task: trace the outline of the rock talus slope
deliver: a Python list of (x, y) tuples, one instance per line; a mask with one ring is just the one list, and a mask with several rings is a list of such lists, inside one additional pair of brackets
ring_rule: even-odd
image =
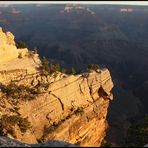
[[(60, 73), (56, 73), (52, 75), (43, 75), (41, 71), (39, 71), (37, 67), (40, 65), (40, 61), (38, 57), (35, 57), (36, 61), (31, 58), (26, 56), (18, 60), (24, 66), (14, 67), (16, 66), (10, 66), (16, 59), (18, 61), (17, 56), (12, 56), (11, 60), (6, 59), (1, 62), (5, 63), (7, 60), (9, 67), (8, 71), (4, 65), (0, 63), (1, 71), (5, 67), (5, 75), (2, 75), (0, 80), (1, 84), (0, 99), (0, 119), (4, 115), (13, 116), (13, 115), (21, 117), (23, 119), (27, 119), (31, 126), (24, 132), (22, 132), (20, 124), (16, 124), (11, 127), (12, 131), (10, 133), (9, 130), (5, 131), (5, 135), (11, 138), (13, 138), (24, 143), (32, 144), (36, 144), (39, 142), (51, 140), (60, 140), (68, 142), (82, 146), (100, 146), (102, 141), (105, 137), (106, 131), (108, 125), (106, 119), (109, 103), (113, 98), (111, 91), (113, 87), (113, 83), (108, 69), (91, 70), (88, 72), (77, 75), (69, 75)], [(37, 94), (33, 93), (35, 98), (31, 99), (26, 98), (28, 95), (24, 90), (13, 93), (13, 95), (7, 92), (7, 88), (12, 81), (15, 81), (15, 85), (20, 86), (24, 85), (26, 90), (35, 89), (41, 90)], [(32, 62), (32, 67), (28, 67), (24, 64), (27, 60), (27, 62)], [(17, 73), (17, 78), (13, 75), (9, 71)], [(0, 52), (2, 49), (2, 43), (0, 37)], [(7, 47), (8, 52), (0, 56), (4, 57), (5, 54), (9, 54), (9, 48)], [(16, 52), (20, 49), (15, 49), (15, 43), (13, 43), (14, 49)], [(35, 69), (32, 72), (31, 69)], [(0, 74), (2, 74), (3, 70)]]

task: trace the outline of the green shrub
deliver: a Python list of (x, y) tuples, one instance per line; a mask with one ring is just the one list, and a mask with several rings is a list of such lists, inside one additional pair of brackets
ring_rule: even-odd
[(50, 73), (50, 69), (49, 62), (45, 57), (43, 57), (42, 62), (42, 69), (47, 72)]
[[(6, 115), (2, 115), (1, 119), (0, 120), (1, 134), (5, 134), (10, 133), (12, 134), (13, 132), (13, 128), (16, 124), (17, 125), (20, 127), (21, 132), (25, 133), (27, 130), (28, 129), (29, 129), (31, 124), (30, 123), (27, 119), (28, 118), (23, 118), (17, 115), (10, 115), (12, 116)], [(3, 132), (4, 130), (5, 132), (5, 133)]]
[(18, 86), (13, 83), (8, 84), (10, 85), (4, 86), (1, 88), (2, 92), (6, 93), (7, 96), (12, 96), (16, 94), (17, 93), (19, 93), (20, 89), (19, 91)]
[(67, 71), (64, 67), (61, 71), (61, 72), (66, 74), (67, 72)]
[(50, 64), (50, 74), (54, 73), (58, 71), (60, 71), (60, 65), (58, 64)]
[(14, 126), (16, 123), (17, 125), (20, 120), (19, 116), (15, 115), (9, 116), (7, 115), (3, 115), (1, 119), (2, 126), (3, 124), (4, 126), (9, 124), (10, 125)]
[(52, 74), (58, 71), (60, 72), (61, 71), (60, 64), (49, 64), (49, 61), (44, 57), (43, 56), (42, 62), (42, 66), (40, 68), (42, 71), (44, 75)]
[(88, 69), (90, 69), (95, 70), (100, 69), (100, 68), (98, 64), (90, 64), (89, 66), (88, 64)]
[(36, 98), (36, 95), (40, 94), (39, 89), (37, 88), (31, 88), (28, 86), (22, 86), (24, 85), (17, 86), (16, 84), (12, 83), (8, 84), (10, 85), (4, 86), (6, 85), (0, 86), (2, 92), (6, 94), (6, 96), (11, 97), (14, 99), (21, 99), (26, 101), (27, 99), (28, 101)]
[(71, 70), (71, 74), (74, 75), (76, 74), (76, 71), (72, 66)]
[(21, 41), (16, 43), (16, 47), (21, 49), (26, 48), (28, 48), (27, 44), (24, 42)]
[(28, 122), (27, 118), (20, 118), (19, 124), (18, 124), (20, 128), (21, 132), (25, 133), (27, 130), (28, 129), (32, 126), (31, 125), (29, 121)]
[(38, 54), (38, 51), (36, 47), (34, 49), (34, 54)]

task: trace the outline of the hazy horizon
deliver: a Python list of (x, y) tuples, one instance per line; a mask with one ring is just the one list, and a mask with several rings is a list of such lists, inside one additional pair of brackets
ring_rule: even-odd
[(100, 4), (111, 5), (109, 4), (114, 5), (141, 5), (148, 6), (148, 2), (146, 1), (0, 1), (0, 5), (7, 4), (5, 5), (16, 4), (65, 4), (69, 3), (74, 4)]

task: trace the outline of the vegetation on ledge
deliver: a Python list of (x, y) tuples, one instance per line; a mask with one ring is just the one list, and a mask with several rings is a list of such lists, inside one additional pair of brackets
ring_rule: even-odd
[(21, 49), (26, 48), (28, 48), (27, 44), (25, 42), (21, 41), (16, 43), (16, 47)]
[[(74, 75), (79, 73), (79, 71), (78, 73), (74, 67), (70, 67), (72, 68), (69, 70), (65, 69), (64, 67), (62, 70), (60, 64), (55, 64), (49, 63), (48, 58), (47, 60), (44, 56), (42, 60), (41, 59), (42, 63), (42, 66), (40, 68), (43, 72), (44, 74), (48, 75), (49, 73), (49, 75), (54, 73), (57, 72), (61, 72), (66, 74), (70, 74)], [(98, 64), (92, 64), (88, 65), (87, 71), (90, 70), (95, 70), (96, 72), (97, 69), (101, 69), (100, 68)]]
[(12, 116), (6, 115), (2, 115), (1, 119), (0, 120), (0, 133), (1, 137), (3, 135), (9, 134), (8, 133), (14, 136), (15, 136), (14, 133), (14, 126), (17, 126), (15, 125), (19, 126), (20, 129), (22, 133), (25, 133), (31, 126), (31, 125), (27, 118), (23, 118), (18, 115), (10, 115)]
[(40, 87), (36, 87), (32, 88), (28, 86), (19, 85), (21, 86), (19, 86), (12, 82), (13, 83), (11, 83), (8, 85), (2, 85), (1, 83), (0, 87), (1, 91), (8, 97), (10, 97), (14, 99), (20, 99), (25, 101), (28, 100), (28, 101), (31, 100), (35, 99), (37, 95), (41, 93), (40, 89), (38, 88)]

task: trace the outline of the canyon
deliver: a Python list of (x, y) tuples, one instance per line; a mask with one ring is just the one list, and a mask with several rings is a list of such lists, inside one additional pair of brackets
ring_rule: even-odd
[[(82, 146), (100, 146), (106, 134), (108, 126), (106, 118), (110, 101), (113, 99), (113, 95), (111, 91), (113, 87), (112, 79), (109, 70), (106, 68), (94, 70), (90, 68), (88, 71), (75, 75), (58, 72), (51, 74), (45, 74), (40, 68), (42, 63), (38, 55), (26, 48), (24, 49), (17, 49), (13, 34), (9, 32), (3, 32), (2, 28), (0, 28), (0, 98), (0, 122), (1, 134), (12, 139), (15, 139), (23, 143), (32, 144), (36, 144), (48, 141), (49, 140), (59, 140)], [(21, 59), (19, 56), (21, 53)], [(0, 140), (1, 143), (2, 136)]]
[[(11, 4), (9, 5), (0, 5), (0, 24), (7, 35), (1, 34), (3, 36), (2, 43), (6, 42), (9, 44), (1, 44), (1, 50), (0, 54), (3, 54), (0, 59), (0, 82), (3, 82), (2, 87), (4, 92), (7, 91), (6, 97), (9, 94), (7, 90), (11, 93), (11, 97), (23, 99), (26, 97), (31, 98), (39, 97), (40, 92), (46, 92), (49, 84), (61, 80), (73, 75), (57, 72), (52, 74), (46, 75), (40, 70), (39, 70), (42, 65), (40, 60), (45, 56), (50, 63), (59, 63), (62, 69), (66, 69), (67, 73), (73, 67), (80, 76), (86, 71), (88, 65), (93, 63), (98, 64), (101, 70), (105, 67), (109, 70), (114, 86), (112, 90), (114, 97), (113, 101), (110, 101), (106, 121), (107, 119), (109, 125), (105, 141), (111, 142), (119, 146), (126, 146), (126, 140), (129, 134), (128, 131), (132, 126), (134, 124), (140, 122), (144, 119), (145, 114), (148, 114), (147, 103), (148, 82), (147, 78), (148, 72), (148, 47), (147, 18), (148, 8), (147, 6), (125, 5), (102, 5), (84, 4), (76, 5), (62, 4), (58, 5), (40, 4)], [(140, 137), (142, 141), (136, 139), (132, 142), (134, 145), (139, 142), (137, 146), (146, 144), (147, 142), (142, 140), (145, 136)], [(25, 42), (27, 46), (22, 48), (19, 51), (17, 44), (19, 41)], [(38, 54), (32, 52), (35, 48), (38, 49)], [(12, 41), (14, 37), (14, 33), (16, 43)], [(57, 127), (56, 123), (51, 128)], [(16, 90), (16, 95), (12, 92)], [(138, 134), (134, 134), (133, 139)], [(41, 142), (40, 137), (37, 141)], [(85, 73), (91, 73), (89, 70)], [(19, 94), (20, 90), (24, 92)]]

